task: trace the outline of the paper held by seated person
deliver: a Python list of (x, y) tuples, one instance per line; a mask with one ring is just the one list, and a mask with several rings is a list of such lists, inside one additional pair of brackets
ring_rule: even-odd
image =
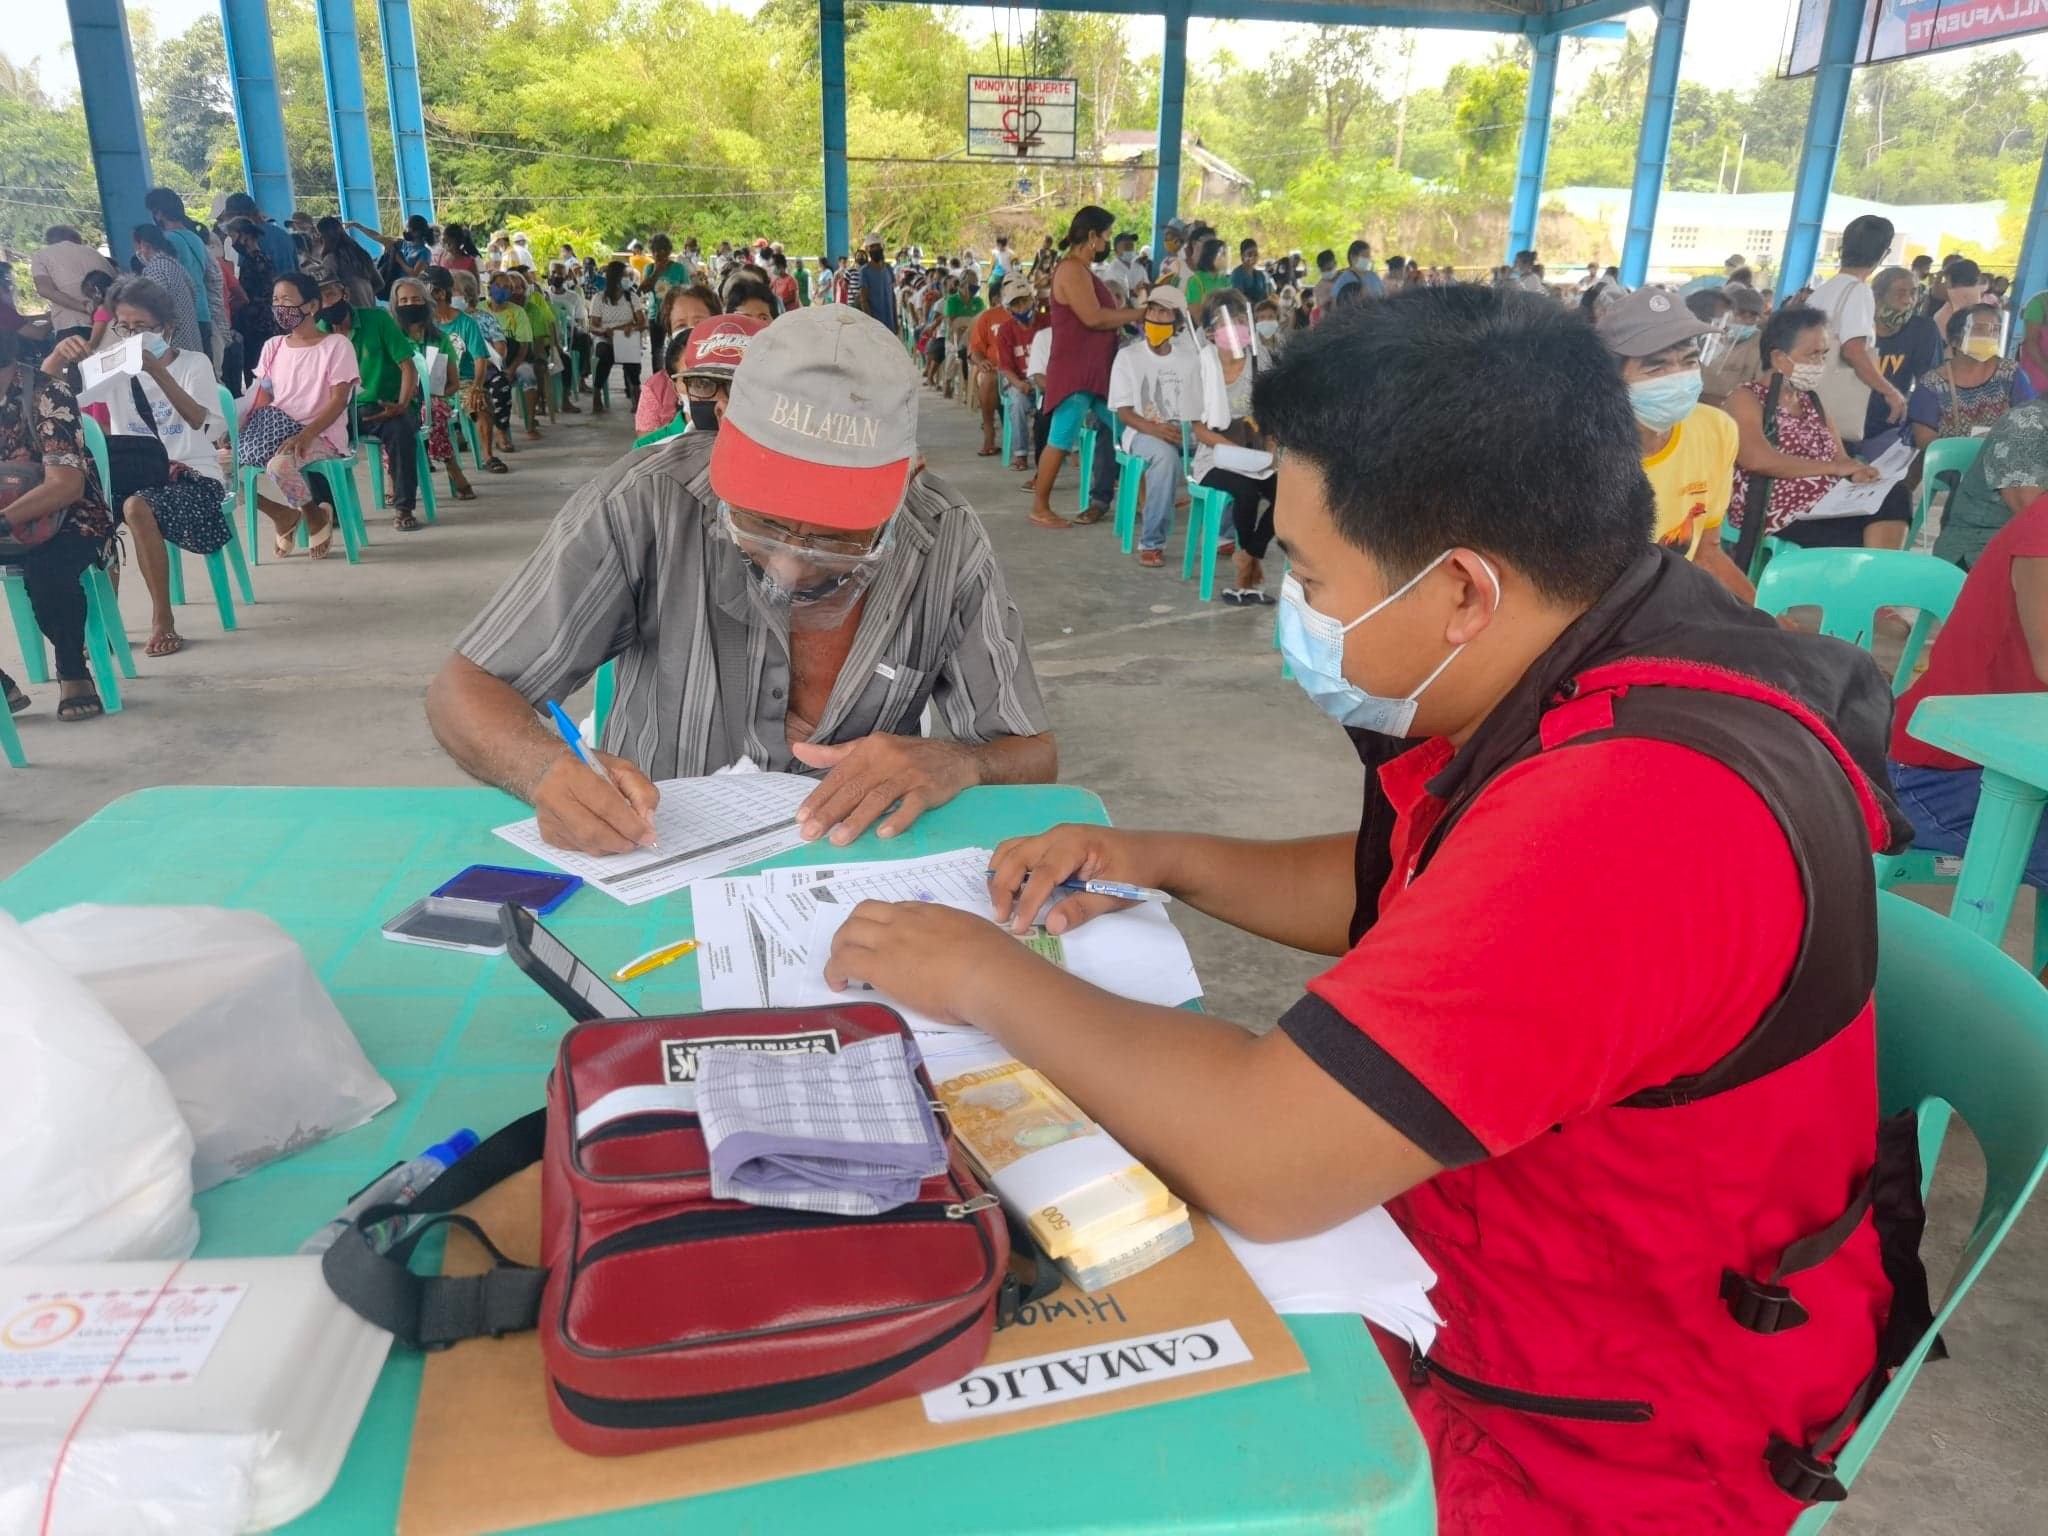
[(656, 785), (661, 798), (654, 814), (655, 846), (619, 855), (586, 855), (554, 847), (542, 839), (535, 817), (495, 829), (497, 835), (526, 852), (585, 880), (588, 885), (630, 905), (647, 902), (722, 872), (779, 854), (801, 845), (796, 811), (817, 787), (817, 780), (793, 774), (759, 772), (664, 780)]

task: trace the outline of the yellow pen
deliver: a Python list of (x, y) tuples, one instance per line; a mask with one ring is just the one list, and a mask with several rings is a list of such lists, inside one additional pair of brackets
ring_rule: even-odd
[(612, 973), (615, 981), (632, 980), (692, 953), (700, 946), (696, 939), (686, 939), (653, 949), (637, 957)]

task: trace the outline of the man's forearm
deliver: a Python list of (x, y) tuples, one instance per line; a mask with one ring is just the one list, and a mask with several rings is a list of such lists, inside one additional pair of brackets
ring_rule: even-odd
[(1194, 908), (1247, 932), (1315, 954), (1336, 955), (1346, 952), (1356, 895), (1353, 833), (1280, 841), (1237, 839), (1195, 834), (1138, 832), (1130, 835), (1149, 844), (1148, 861), (1162, 867), (1165, 888)]
[(454, 761), (472, 776), (529, 802), (540, 780), (567, 749), (558, 735), (542, 726), (533, 710), (514, 688), (460, 655), (451, 657), (431, 683), (427, 695), (427, 719), (436, 738)]
[(976, 783), (984, 785), (1039, 783), (1050, 783), (1057, 777), (1058, 759), (1055, 737), (1049, 732), (1028, 736), (1003, 736), (982, 744), (968, 747), (977, 775)]

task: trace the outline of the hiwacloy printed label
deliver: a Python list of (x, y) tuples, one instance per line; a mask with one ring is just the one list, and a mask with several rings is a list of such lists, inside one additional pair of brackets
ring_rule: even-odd
[(837, 1030), (826, 1029), (777, 1035), (757, 1035), (684, 1039), (663, 1039), (664, 1080), (671, 1084), (692, 1084), (697, 1080), (699, 1053), (715, 1049), (733, 1049), (772, 1053), (838, 1054), (840, 1046)]

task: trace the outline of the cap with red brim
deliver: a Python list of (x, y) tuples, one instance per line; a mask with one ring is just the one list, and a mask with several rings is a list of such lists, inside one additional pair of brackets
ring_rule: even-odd
[(886, 327), (848, 306), (830, 305), (790, 311), (750, 341), (734, 377), (709, 468), (713, 491), (729, 505), (778, 520), (853, 530), (876, 528), (901, 507), (915, 461), (919, 376), (900, 342)]

